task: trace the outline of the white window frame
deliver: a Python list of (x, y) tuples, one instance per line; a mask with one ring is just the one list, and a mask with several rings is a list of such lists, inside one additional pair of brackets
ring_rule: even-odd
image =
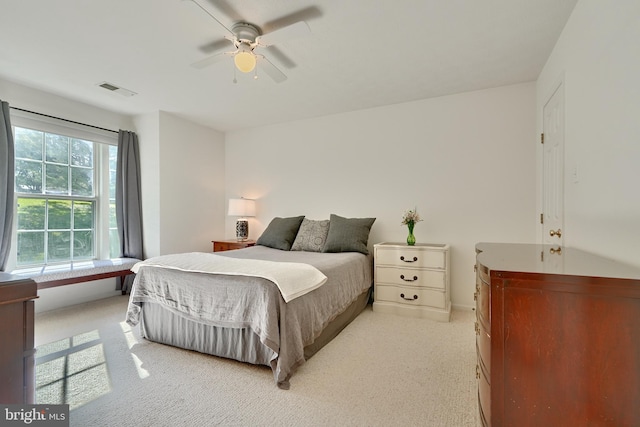
[[(25, 128), (67, 136), (74, 138), (96, 142), (94, 154), (94, 189), (96, 202), (95, 221), (95, 253), (96, 259), (110, 259), (109, 230), (109, 146), (118, 146), (118, 133), (97, 129), (68, 122), (50, 117), (42, 116), (22, 111), (12, 110), (11, 115), (12, 133), (15, 127)], [(17, 202), (18, 194), (14, 193), (14, 219), (12, 227), (12, 243), (7, 267), (7, 271), (11, 271), (17, 268)], [(51, 194), (46, 197), (56, 199), (57, 195)]]

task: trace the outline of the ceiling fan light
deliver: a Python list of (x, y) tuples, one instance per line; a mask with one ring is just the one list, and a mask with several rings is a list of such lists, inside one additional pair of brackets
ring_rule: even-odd
[(253, 71), (256, 65), (256, 58), (254, 54), (246, 51), (238, 52), (234, 57), (234, 62), (238, 70), (242, 72), (247, 73)]

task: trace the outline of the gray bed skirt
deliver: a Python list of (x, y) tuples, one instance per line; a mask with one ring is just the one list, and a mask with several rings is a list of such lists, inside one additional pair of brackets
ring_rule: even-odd
[[(211, 355), (233, 359), (254, 364), (271, 366), (271, 362), (276, 356), (275, 352), (262, 343), (257, 335), (248, 328), (225, 328), (201, 323), (188, 319), (165, 308), (160, 304), (145, 302), (142, 306), (140, 321), (141, 335), (149, 340)], [(307, 360), (342, 331), (349, 323), (363, 311), (369, 301), (371, 288), (362, 294), (344, 311), (333, 319), (315, 340), (304, 348), (304, 356)]]

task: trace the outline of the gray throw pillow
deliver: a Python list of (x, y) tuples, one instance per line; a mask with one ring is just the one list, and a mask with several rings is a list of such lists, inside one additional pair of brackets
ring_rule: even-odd
[(292, 251), (297, 251), (320, 252), (323, 250), (327, 237), (330, 221), (328, 220), (310, 220), (305, 218), (302, 222), (294, 242), (291, 248)]
[(273, 219), (256, 242), (256, 244), (286, 251), (290, 250), (304, 217), (305, 216), (299, 216), (297, 217), (293, 217), (283, 218), (277, 217)]
[(367, 246), (370, 230), (376, 218), (344, 218), (331, 213), (330, 220), (329, 230), (323, 252), (359, 252), (364, 254), (368, 254), (368, 250)]

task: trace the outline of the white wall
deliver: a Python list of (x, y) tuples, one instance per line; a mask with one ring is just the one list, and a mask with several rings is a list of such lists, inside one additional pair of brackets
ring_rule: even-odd
[(136, 117), (136, 124), (140, 129), (139, 137), (140, 141), (144, 243), (145, 258), (177, 252), (212, 251), (211, 241), (224, 235), (225, 213), (225, 158), (224, 135), (220, 132), (193, 123), (166, 112), (158, 112)]
[(38, 290), (38, 297), (35, 301), (35, 312), (43, 312), (96, 300), (121, 295), (121, 291), (115, 290), (116, 284), (116, 279), (110, 278), (94, 281)]
[(118, 129), (135, 130), (130, 116), (106, 110), (93, 106), (12, 82), (0, 78), (0, 99), (9, 102), (10, 106), (79, 122), (117, 131)]
[(160, 134), (159, 114), (156, 112), (134, 117), (139, 141), (140, 160), (141, 196), (142, 210), (143, 244), (144, 258), (160, 255), (160, 219), (161, 215), (160, 208)]
[[(640, 40), (640, 2), (636, 0), (617, 0), (613, 3), (594, 0), (579, 0), (537, 82), (537, 123), (538, 133), (542, 132), (542, 109), (557, 81), (564, 79), (565, 101), (565, 245), (579, 248), (632, 264), (640, 265)], [(538, 152), (538, 174), (541, 175), (541, 153)], [(577, 170), (577, 183), (571, 176)]]
[[(370, 236), (370, 244), (385, 241), (405, 241), (407, 229), (399, 224), (404, 210), (416, 207), (425, 220), (416, 226), (415, 233), (418, 242), (449, 243), (452, 247), (452, 303), (458, 306), (473, 307), (475, 244), (480, 241), (534, 242), (536, 229), (535, 201), (535, 85), (530, 83), (455, 95), (228, 133), (226, 137), (226, 168), (227, 198), (241, 196), (257, 199), (257, 217), (250, 222), (250, 237), (257, 238), (274, 216), (304, 215), (312, 219), (326, 219), (332, 213), (349, 217), (377, 217)], [(234, 237), (234, 218), (227, 218), (226, 238)]]
[(212, 251), (211, 241), (224, 234), (225, 208), (225, 149), (223, 133), (192, 123), (165, 112), (160, 112), (160, 210), (161, 214), (160, 231), (160, 254), (197, 251)]

